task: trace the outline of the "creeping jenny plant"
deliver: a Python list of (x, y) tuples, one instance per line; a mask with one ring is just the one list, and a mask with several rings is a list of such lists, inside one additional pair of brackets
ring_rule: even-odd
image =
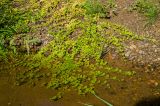
[[(80, 1), (69, 0), (68, 2), (61, 0), (53, 1), (52, 5), (46, 5), (42, 5), (42, 9), (38, 11), (42, 17), (40, 20), (46, 23), (35, 24), (34, 29), (41, 27), (47, 27), (47, 33), (53, 36), (53, 40), (45, 46), (36, 54), (33, 57), (32, 63), (29, 65), (31, 69), (36, 69), (34, 68), (42, 69), (47, 67), (47, 70), (49, 70), (50, 76), (50, 80), (47, 85), (49, 88), (53, 88), (61, 91), (61, 90), (73, 88), (78, 91), (79, 94), (94, 93), (94, 88), (96, 83), (101, 83), (100, 78), (105, 76), (111, 72), (124, 73), (120, 69), (114, 68), (110, 66), (103, 60), (102, 55), (107, 48), (112, 46), (116, 48), (118, 52), (122, 53), (124, 48), (122, 43), (126, 40), (131, 39), (140, 40), (141, 38), (137, 35), (133, 33), (126, 28), (122, 26), (103, 20), (103, 22), (98, 13), (93, 16), (86, 14), (86, 8), (82, 7), (85, 1)], [(59, 96), (54, 97), (51, 99), (56, 99), (62, 97), (59, 95), (64, 93), (58, 93)], [(44, 4), (48, 1), (44, 1), (43, 0)], [(34, 32), (35, 30), (31, 30)]]
[[(100, 80), (105, 77), (112, 72), (119, 73), (124, 75), (125, 72), (119, 69), (109, 66), (103, 59), (107, 53), (110, 47), (114, 47), (117, 51), (123, 55), (124, 46), (123, 48), (123, 42), (131, 39), (140, 40), (144, 39), (130, 31), (126, 28), (120, 25), (115, 24), (101, 18), (101, 14), (98, 13), (104, 13), (103, 7), (98, 5), (99, 10), (95, 10), (94, 15), (90, 15), (90, 9), (96, 9), (88, 7), (88, 4), (84, 4), (89, 1), (81, 0), (52, 0), (54, 1), (47, 0), (35, 2), (37, 0), (28, 0), (28, 3), (24, 3), (25, 9), (32, 10), (33, 16), (29, 18), (33, 19), (32, 20), (29, 25), (31, 25), (30, 31), (33, 34), (37, 34), (38, 29), (45, 28), (46, 33), (53, 36), (53, 40), (43, 47), (41, 49), (38, 53), (34, 54), (32, 58), (27, 66), (32, 70), (31, 72), (35, 70), (41, 70), (40, 72), (46, 73), (46, 69), (49, 74), (48, 76), (50, 80), (46, 84), (48, 88), (53, 88), (60, 91), (57, 95), (52, 98), (50, 98), (55, 100), (61, 98), (63, 93), (62, 91), (66, 91), (67, 90), (72, 89), (76, 90), (79, 94), (94, 93), (95, 84), (103, 82)], [(26, 79), (31, 79), (35, 77), (30, 72), (30, 76), (26, 77)], [(127, 72), (131, 75), (132, 75), (132, 72)]]

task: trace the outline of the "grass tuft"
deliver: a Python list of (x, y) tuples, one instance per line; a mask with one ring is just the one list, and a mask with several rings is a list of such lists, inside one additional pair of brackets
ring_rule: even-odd
[(143, 14), (143, 15), (147, 17), (147, 24), (154, 24), (158, 18), (159, 16), (160, 10), (159, 6), (160, 8), (160, 4), (158, 3), (153, 0), (136, 0), (135, 4), (134, 5), (134, 9), (138, 11), (138, 12)]

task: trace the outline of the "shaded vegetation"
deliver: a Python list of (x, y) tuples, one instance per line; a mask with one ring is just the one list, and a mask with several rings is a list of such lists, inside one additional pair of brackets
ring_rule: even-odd
[(0, 56), (3, 60), (6, 59), (6, 54), (5, 56), (7, 49), (4, 48), (10, 47), (10, 49), (12, 49), (15, 53), (16, 51), (16, 50), (14, 46), (12, 46), (12, 42), (11, 42), (13, 37), (15, 36), (13, 35), (19, 34), (23, 34), (29, 32), (30, 26), (29, 28), (30, 15), (28, 10), (23, 11), (25, 10), (18, 9), (14, 3), (16, 3), (16, 2), (9, 0), (3, 0), (0, 4), (0, 54), (1, 54)]
[(147, 24), (151, 24), (156, 23), (154, 22), (158, 19), (160, 11), (160, 7), (159, 9), (160, 5), (159, 2), (154, 0), (136, 0), (135, 4), (134, 5), (134, 9), (138, 11), (140, 13), (147, 17)]

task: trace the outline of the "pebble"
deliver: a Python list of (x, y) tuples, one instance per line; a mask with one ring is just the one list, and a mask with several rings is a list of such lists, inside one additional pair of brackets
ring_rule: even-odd
[(127, 51), (129, 52), (125, 53), (125, 56), (128, 57), (130, 56), (131, 52), (132, 51)]
[(144, 55), (146, 53), (144, 51), (140, 50), (139, 49), (139, 54)]
[(137, 48), (135, 44), (134, 46), (133, 43), (129, 48), (132, 50)]
[(8, 105), (9, 106), (12, 104), (9, 102)]
[(157, 87), (159, 85), (157, 81), (153, 80), (149, 80), (148, 83), (149, 86), (152, 87)]

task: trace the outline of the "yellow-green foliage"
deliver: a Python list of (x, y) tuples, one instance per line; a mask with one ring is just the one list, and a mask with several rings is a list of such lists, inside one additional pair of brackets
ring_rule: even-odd
[[(128, 30), (128, 29), (124, 27), (110, 22), (104, 19), (101, 19), (101, 11), (103, 14), (103, 10), (100, 5), (98, 5), (100, 9), (93, 11), (93, 15), (87, 14), (88, 8), (92, 10), (96, 8), (83, 7), (86, 2), (89, 3), (88, 1), (82, 0), (41, 0), (39, 1), (35, 0), (31, 0), (23, 1), (13, 0), (12, 4), (16, 6), (12, 9), (16, 13), (21, 13), (21, 18), (18, 17), (18, 21), (14, 25), (13, 27), (18, 34), (27, 33), (32, 34), (36, 36), (40, 28), (45, 28), (46, 37), (49, 33), (49, 35), (53, 36), (53, 40), (49, 43), (43, 47), (42, 47), (40, 51), (33, 56), (28, 65), (30, 70), (27, 76), (26, 73), (18, 75), (18, 80), (23, 83), (28, 79), (32, 79), (40, 76), (33, 75), (38, 73), (34, 70), (40, 69), (46, 73), (46, 71), (41, 69), (47, 69), (49, 73), (50, 80), (46, 85), (55, 89), (60, 89), (73, 88), (77, 90), (80, 94), (84, 94), (89, 92), (92, 93), (94, 92), (94, 85), (101, 82), (100, 77), (104, 77), (111, 72), (119, 73), (127, 75), (132, 75), (132, 72), (123, 72), (122, 70), (115, 68), (109, 66), (102, 58), (105, 53), (111, 46), (115, 48), (119, 53), (123, 53), (124, 48), (122, 43), (127, 40), (133, 39), (138, 40), (142, 39), (142, 38)], [(51, 99), (56, 99), (61, 97), (59, 92), (58, 97), (54, 97)], [(29, 37), (25, 43), (28, 48)], [(21, 30), (21, 28), (25, 28), (30, 30), (25, 31)], [(114, 4), (110, 1), (111, 8)], [(29, 47), (28, 49), (27, 49), (29, 54)], [(24, 74), (24, 78), (22, 78)]]
[[(106, 61), (103, 60), (103, 56), (109, 49), (109, 47), (114, 47), (116, 51), (122, 54), (124, 49), (123, 42), (134, 39), (135, 40), (142, 40), (143, 38), (135, 34), (124, 27), (113, 23), (101, 18), (103, 13), (106, 15), (105, 7), (106, 9), (115, 7), (114, 0), (110, 0), (103, 5), (99, 4), (89, 4), (90, 2), (87, 0), (29, 0), (25, 1), (17, 0), (12, 0), (11, 4), (13, 6), (12, 10), (16, 14), (20, 14), (16, 16), (17, 21), (12, 25), (6, 28), (13, 28), (15, 32), (11, 35), (17, 35), (15, 34), (24, 35), (25, 32), (27, 36), (24, 44), (26, 45), (28, 53), (29, 55), (29, 42), (34, 42), (34, 39), (30, 40), (29, 35), (35, 36), (39, 33), (39, 29), (43, 28), (47, 29), (45, 31), (46, 36), (48, 35), (53, 36), (53, 40), (43, 47), (41, 49), (38, 53), (34, 54), (27, 65), (22, 64), (29, 67), (29, 71), (21, 74), (17, 75), (18, 84), (26, 82), (26, 80), (32, 80), (40, 77), (44, 75), (42, 74), (37, 75), (40, 69), (44, 74), (49, 73), (46, 77), (50, 77), (50, 81), (47, 82), (47, 86), (56, 89), (60, 89), (64, 90), (69, 88), (73, 88), (77, 90), (80, 94), (90, 93), (94, 93), (94, 87), (96, 83), (100, 83), (102, 81), (100, 77), (102, 77), (106, 80), (110, 78), (111, 79), (116, 79), (116, 77), (108, 77), (111, 72), (126, 75), (133, 75), (133, 73), (129, 71), (123, 71), (117, 68), (114, 68), (108, 65)], [(57, 93), (59, 94), (51, 99), (61, 98), (61, 93)], [(0, 54), (5, 55), (3, 51), (0, 46)], [(99, 6), (97, 11), (95, 7)], [(9, 42), (12, 43), (13, 39)], [(96, 6), (92, 8), (92, 5)], [(107, 74), (107, 79), (105, 78)]]
[[(103, 61), (101, 57), (102, 54), (107, 47), (114, 46), (119, 52), (123, 52), (123, 42), (130, 39), (134, 39), (137, 40), (142, 39), (137, 35), (133, 33), (126, 28), (122, 26), (112, 23), (100, 18), (98, 14), (94, 16), (89, 16), (91, 15), (86, 14), (86, 10), (80, 6), (86, 1), (82, 0), (71, 0), (65, 1), (63, 0), (55, 1), (48, 3), (50, 1), (46, 0), (38, 4), (42, 7), (37, 10), (38, 15), (39, 13), (41, 17), (38, 21), (43, 21), (43, 23), (37, 24), (35, 23), (31, 30), (35, 33), (37, 28), (43, 27), (47, 27), (48, 30), (47, 33), (53, 36), (53, 41), (52, 41), (41, 49), (33, 58), (33, 63), (29, 65), (31, 69), (48, 67), (47, 68), (51, 73), (51, 80), (48, 84), (48, 86), (57, 89), (64, 89), (69, 87), (76, 88), (81, 95), (88, 92), (94, 92), (94, 85), (99, 82), (100, 82), (99, 77), (104, 77), (107, 73), (114, 72), (123, 73), (122, 71), (116, 68), (113, 68), (107, 65), (107, 62)], [(33, 2), (37, 9), (37, 4)]]

